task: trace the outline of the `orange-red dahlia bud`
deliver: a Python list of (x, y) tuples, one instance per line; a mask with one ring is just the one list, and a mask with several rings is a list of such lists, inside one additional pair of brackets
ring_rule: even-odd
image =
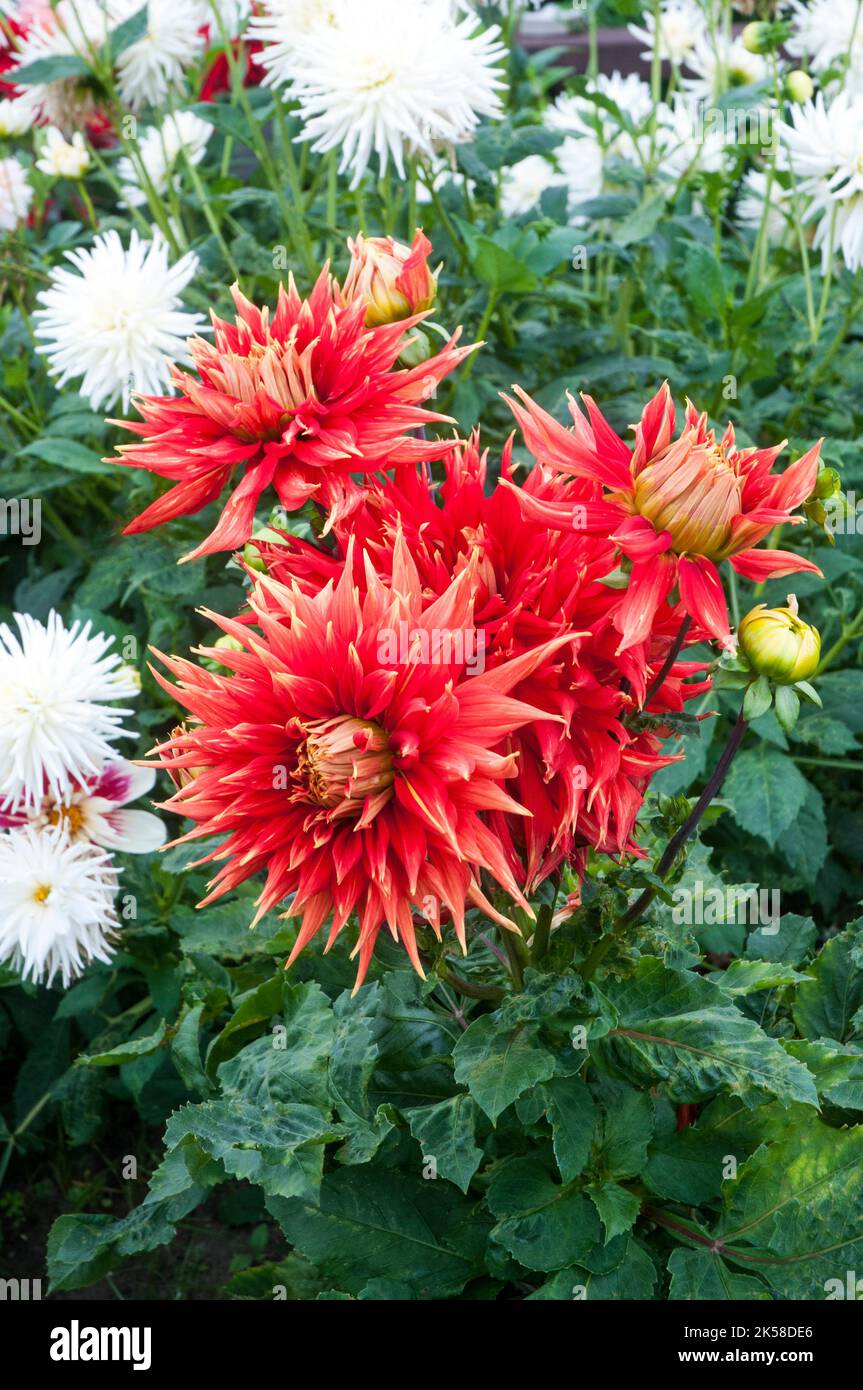
[(697, 442), (692, 432), (687, 431), (641, 471), (635, 482), (635, 503), (637, 512), (648, 519), (658, 532), (667, 531), (671, 534), (673, 548), (676, 552), (704, 556), (714, 560), (724, 558), (731, 539), (732, 522), (742, 509), (742, 481), (722, 447), (711, 442)]
[(311, 799), (320, 805), (332, 809), (340, 808), (342, 814), (360, 813), (367, 797), (388, 795), (394, 780), (393, 763), (386, 732), (374, 723), (345, 715), (305, 724), (306, 740), (299, 754), (299, 771)]
[(430, 241), (418, 230), (411, 248), (390, 238), (365, 238), (361, 235), (347, 243), (352, 254), (352, 263), (343, 288), (344, 299), (350, 304), (361, 298), (367, 306), (365, 322), (369, 328), (393, 323), (430, 309), (436, 297), (437, 284), (427, 262), (432, 249)]
[(768, 609), (762, 604), (751, 610), (741, 622), (737, 634), (740, 649), (754, 671), (784, 685), (808, 680), (816, 671), (820, 662), (821, 640), (817, 629), (803, 622), (798, 616), (796, 597), (789, 595), (787, 608)]

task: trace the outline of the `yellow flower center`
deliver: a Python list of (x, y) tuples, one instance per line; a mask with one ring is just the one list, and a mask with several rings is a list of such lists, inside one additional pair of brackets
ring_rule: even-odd
[(50, 886), (46, 885), (39, 885), (32, 894), (33, 901), (42, 904), (46, 902), (49, 897), (52, 890)]
[(389, 798), (394, 778), (392, 758), (386, 733), (375, 723), (344, 715), (305, 724), (306, 740), (301, 747), (298, 759), (298, 771), (310, 800), (340, 815), (359, 814), (368, 797)]
[(48, 822), (53, 826), (62, 825), (72, 837), (76, 836), (81, 830), (84, 824), (85, 817), (82, 808), (75, 803), (67, 805), (55, 805), (47, 814)]

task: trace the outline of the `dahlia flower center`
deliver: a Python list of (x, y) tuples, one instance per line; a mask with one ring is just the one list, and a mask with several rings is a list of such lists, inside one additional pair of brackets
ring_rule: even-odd
[(671, 534), (673, 549), (678, 553), (698, 554), (713, 559), (721, 559), (731, 539), (732, 523), (742, 508), (742, 484), (737, 472), (722, 448), (714, 444), (692, 444), (684, 438), (673, 444), (653, 462), (642, 470), (635, 482), (635, 510), (652, 523), (657, 532), (667, 531)]
[(306, 739), (298, 756), (298, 769), (309, 798), (322, 807), (360, 812), (367, 798), (389, 794), (394, 780), (392, 757), (386, 733), (375, 723), (344, 715), (305, 724)]
[(85, 818), (83, 810), (80, 805), (74, 804), (67, 805), (56, 805), (48, 813), (47, 817), (48, 823), (54, 826), (61, 825), (66, 829), (73, 838), (81, 831)]
[(39, 885), (34, 891), (32, 895), (33, 901), (39, 904), (44, 904), (48, 899), (52, 891), (50, 885)]
[[(253, 343), (245, 355), (223, 352), (206, 361), (209, 385), (240, 402), (240, 406), (233, 421), (234, 432), (242, 439), (278, 439), (283, 433), (293, 414), (315, 394), (309, 355), (300, 356), (296, 351), (292, 337), (287, 343)], [(212, 403), (204, 400), (204, 409)]]

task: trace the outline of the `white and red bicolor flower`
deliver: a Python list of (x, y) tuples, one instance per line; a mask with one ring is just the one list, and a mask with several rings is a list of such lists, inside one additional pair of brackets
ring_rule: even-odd
[(151, 767), (139, 767), (120, 759), (109, 763), (82, 786), (70, 789), (59, 801), (49, 793), (36, 811), (26, 812), (0, 813), (0, 829), (20, 828), (30, 823), (40, 829), (58, 825), (70, 840), (84, 840), (103, 848), (133, 854), (148, 853), (160, 848), (166, 840), (166, 828), (160, 818), (147, 811), (127, 809), (128, 803), (136, 801), (152, 789), (156, 774)]
[(286, 914), (303, 920), (289, 963), (330, 919), (329, 946), (354, 912), (359, 920), (357, 986), (362, 982), (384, 922), (421, 972), (413, 911), (420, 913), (439, 936), (442, 913), (451, 915), (458, 939), (465, 947), (465, 908), (473, 904), (507, 928), (516, 926), (488, 899), (479, 880), (484, 871), (523, 910), (533, 915), (503, 849), (484, 817), (491, 812), (528, 815), (505, 788), (517, 765), (506, 741), (516, 728), (554, 717), (508, 693), (573, 636), (567, 632), (481, 674), (465, 672), (464, 641), (442, 650), (421, 642), (406, 662), (382, 638), (407, 624), (412, 634), (472, 632), (475, 579), (469, 566), (431, 604), (423, 606), (420, 577), (402, 536), (395, 537), (390, 575), (378, 575), (367, 552), (355, 557), (365, 576), (362, 588), (354, 582), (354, 545), (349, 546), (342, 574), (312, 596), (263, 576), (249, 598), (255, 627), (208, 614), (242, 649), (215, 653), (232, 674), (217, 674), (180, 658), (161, 658), (178, 683), (159, 680), (189, 711), (188, 723), (155, 751), (179, 788), (165, 807), (196, 822), (182, 841), (217, 835), (227, 837), (199, 862), (222, 861), (205, 902), (210, 902), (262, 870), (266, 873), (256, 918), (294, 896)]
[(817, 478), (820, 441), (778, 476), (771, 469), (786, 442), (767, 448), (737, 448), (730, 423), (719, 440), (691, 403), (687, 402), (682, 433), (675, 439), (675, 406), (666, 382), (647, 405), (635, 430), (635, 445), (632, 449), (613, 431), (590, 396), (584, 396), (587, 419), (569, 397), (573, 428), (567, 429), (516, 387), (520, 403), (509, 401), (529, 448), (541, 463), (559, 474), (595, 484), (593, 500), (577, 495), (578, 522), (573, 521), (576, 498), (547, 501), (519, 493), (523, 514), (562, 529), (580, 528), (609, 536), (631, 565), (628, 587), (614, 617), (622, 651), (646, 639), (658, 610), (676, 585), (684, 608), (704, 630), (725, 645), (730, 639), (728, 612), (717, 564), (727, 559), (742, 577), (756, 581), (801, 571), (821, 573), (817, 566), (795, 553), (777, 549), (757, 551), (755, 547), (776, 526), (804, 521), (792, 512), (810, 496)]
[(213, 344), (193, 337), (188, 344), (196, 375), (174, 368), (175, 396), (135, 396), (142, 423), (118, 422), (144, 441), (121, 448), (118, 462), (152, 471), (175, 485), (126, 527), (126, 534), (142, 532), (215, 502), (227, 485), (240, 475), (213, 532), (186, 559), (237, 547), (249, 539), (259, 498), (272, 485), (284, 509), (294, 511), (311, 498), (330, 508), (332, 517), (356, 504), (361, 493), (350, 475), (389, 468), (397, 463), (437, 458), (449, 447), (448, 442), (415, 437), (414, 430), (449, 418), (422, 408), (440, 382), (473, 348), (457, 347), (458, 331), (442, 350), (411, 369), (396, 369), (396, 363), (421, 315), (413, 315), (397, 323), (367, 328), (364, 298), (348, 303), (325, 267), (308, 300), (301, 299), (291, 278), (288, 289), (281, 286), (275, 315), (254, 305), (234, 286), (235, 326), (213, 316)]

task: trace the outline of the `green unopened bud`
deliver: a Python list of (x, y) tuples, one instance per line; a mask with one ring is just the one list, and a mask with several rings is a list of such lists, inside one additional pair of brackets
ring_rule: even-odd
[(770, 44), (770, 25), (762, 21), (753, 21), (745, 26), (741, 36), (744, 47), (751, 53), (762, 53), (768, 51)]
[(774, 50), (781, 46), (789, 36), (792, 27), (787, 23), (782, 21), (771, 23), (763, 21), (753, 21), (746, 25), (742, 31), (741, 38), (744, 46), (750, 53), (763, 54)]
[(283, 533), (276, 530), (269, 526), (264, 526), (253, 532), (252, 541), (276, 544), (286, 544), (286, 538)]
[(803, 105), (812, 98), (814, 91), (813, 81), (807, 73), (800, 69), (795, 69), (788, 73), (785, 81), (786, 89), (789, 99), (797, 104)]
[(818, 630), (799, 619), (796, 598), (790, 594), (787, 607), (771, 609), (762, 604), (751, 610), (740, 623), (737, 635), (740, 650), (748, 661), (753, 671), (782, 685), (791, 685), (799, 681), (805, 681), (816, 672), (820, 660), (821, 640)]
[(267, 567), (259, 548), (260, 543), (271, 544), (286, 544), (286, 537), (282, 533), (267, 526), (263, 526), (254, 532), (249, 542), (244, 546), (243, 559), (248, 568), (260, 573), (267, 573)]
[(841, 479), (838, 471), (830, 467), (824, 467), (819, 470), (813, 497), (822, 501), (838, 495), (841, 489)]
[(432, 355), (432, 349), (428, 336), (422, 331), (414, 328), (399, 356), (399, 363), (407, 368), (418, 366)]
[(267, 567), (259, 549), (257, 545), (250, 541), (245, 544), (243, 551), (243, 558), (244, 562), (249, 569), (259, 573), (267, 573)]

